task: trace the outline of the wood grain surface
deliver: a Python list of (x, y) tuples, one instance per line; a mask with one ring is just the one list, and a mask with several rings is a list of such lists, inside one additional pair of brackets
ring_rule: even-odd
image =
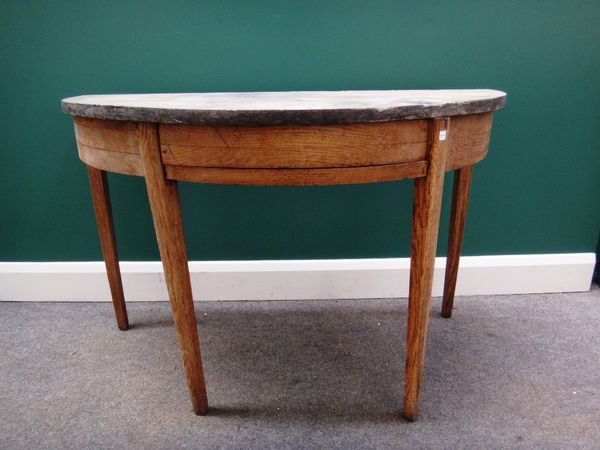
[(82, 144), (78, 144), (78, 151), (80, 159), (87, 165), (105, 171), (127, 175), (144, 176), (143, 166), (139, 155), (128, 153), (123, 153), (108, 151), (86, 146)]
[(106, 172), (88, 166), (87, 169), (95, 214), (100, 242), (107, 273), (112, 300), (118, 326), (123, 331), (127, 330), (129, 326), (121, 276), (111, 207), (109, 190)]
[[(367, 183), (422, 176), (419, 168), (414, 174), (403, 163), (424, 161), (427, 142), (427, 120), (411, 120), (380, 123), (322, 126), (222, 127), (162, 124), (159, 128), (162, 161), (166, 165), (169, 178), (185, 181), (240, 184), (288, 185), (321, 185), (346, 183), (351, 177), (356, 176), (356, 183)], [(135, 122), (104, 121), (95, 119), (76, 118), (75, 127), (80, 158), (89, 166), (115, 173), (143, 176), (143, 168), (139, 154)], [(492, 122), (492, 113), (484, 113), (454, 117), (452, 131), (448, 136), (448, 154), (446, 170), (452, 170), (476, 163), (485, 157), (488, 147)], [(205, 168), (218, 169), (320, 169), (314, 173), (286, 171), (280, 173), (261, 171), (243, 173), (237, 170), (204, 170)], [(332, 170), (336, 168), (360, 168), (348, 172)]]
[(413, 120), (381, 123), (328, 126), (223, 127), (172, 125), (160, 125), (160, 137), (163, 161), (166, 165), (231, 168), (321, 168), (394, 164), (424, 160), (427, 140), (427, 120)]
[(92, 119), (80, 117), (74, 117), (75, 134), (77, 142), (88, 147), (95, 148), (107, 151), (126, 153), (139, 154), (138, 142), (136, 133), (137, 125), (135, 122)]
[(436, 251), (443, 186), (447, 152), (447, 140), (439, 140), (440, 132), (446, 130), (451, 133), (450, 119), (433, 119), (430, 128), (430, 144), (427, 157), (429, 163), (426, 177), (418, 178), (414, 181), (414, 198), (411, 249), (411, 261), (407, 334), (406, 368), (405, 372), (403, 416), (410, 421), (417, 419), (426, 345), (434, 264)]
[(137, 133), (144, 170), (147, 189), (161, 258), (170, 300), (175, 327), (183, 362), (184, 370), (193, 406), (194, 412), (200, 415), (206, 414), (208, 407), (196, 320), (191, 287), (179, 198), (176, 182), (165, 179), (160, 153), (157, 124), (139, 123)]
[(469, 195), (473, 170), (473, 166), (467, 166), (455, 171), (454, 176), (449, 235), (443, 295), (443, 301), (441, 315), (446, 318), (450, 318), (452, 313), (462, 245), (468, 205)]
[(278, 186), (294, 186), (350, 184), (359, 184), (398, 180), (408, 178), (417, 178), (425, 175), (427, 164), (424, 160), (419, 162), (365, 167), (305, 169), (253, 169), (209, 168), (174, 166), (165, 166), (166, 175), (168, 179), (205, 183), (247, 185)]
[(472, 165), (482, 160), (487, 154), (490, 139), (492, 123), (492, 113), (478, 114), (452, 117), (452, 129), (448, 136), (448, 154), (446, 166), (446, 171), (454, 170), (468, 165)]

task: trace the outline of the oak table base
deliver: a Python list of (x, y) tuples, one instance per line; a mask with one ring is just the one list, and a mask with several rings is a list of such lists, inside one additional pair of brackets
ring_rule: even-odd
[[(87, 165), (96, 219), (118, 326), (126, 331), (128, 324), (106, 176), (107, 171), (144, 177), (188, 387), (194, 412), (202, 416), (209, 411), (186, 252), (177, 181), (256, 185), (322, 185), (365, 183), (414, 178), (414, 190), (403, 415), (410, 422), (417, 418), (425, 355), (433, 275), (445, 171), (454, 170), (455, 174), (442, 311), (444, 317), (451, 316), (464, 230), (473, 165), (486, 155), (490, 134), (492, 112), (504, 106), (504, 94), (493, 91), (441, 91), (450, 97), (463, 95), (467, 99), (461, 108), (441, 100), (437, 112), (448, 110), (449, 114), (432, 118), (431, 98), (422, 104), (399, 105), (389, 111), (378, 105), (387, 96), (356, 91), (360, 94), (335, 94), (344, 99), (358, 95), (362, 101), (375, 102), (360, 109), (362, 121), (345, 118), (349, 108), (320, 110), (318, 106), (290, 114), (286, 108), (273, 111), (263, 108), (250, 111), (240, 107), (238, 116), (224, 106), (216, 110), (166, 108), (149, 108), (144, 103), (122, 106), (122, 96), (107, 96), (107, 110), (102, 109), (103, 96), (74, 98), (63, 101), (63, 109), (74, 116), (79, 156)], [(191, 96), (205, 108), (215, 101), (211, 94), (184, 94)], [(224, 105), (240, 94), (219, 94)], [(410, 97), (413, 91), (387, 91), (392, 95)], [(272, 102), (268, 95), (254, 94), (244, 100), (251, 103), (261, 96)], [(326, 124), (331, 111), (336, 112), (337, 123)], [(301, 99), (297, 92), (274, 98)], [(155, 95), (151, 100), (160, 104), (161, 98)]]

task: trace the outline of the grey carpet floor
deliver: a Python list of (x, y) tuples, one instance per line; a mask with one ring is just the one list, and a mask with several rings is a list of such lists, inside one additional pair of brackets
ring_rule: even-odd
[(191, 413), (168, 303), (129, 303), (131, 330), (122, 333), (116, 328), (110, 303), (0, 303), (0, 449), (165, 448), (347, 448), (600, 448), (600, 288), (587, 293), (514, 296), (465, 297), (457, 299), (454, 317), (450, 321), (439, 317), (439, 298), (433, 301), (419, 422), (407, 423), (401, 419), (406, 309), (406, 300), (285, 301), (277, 302), (217, 302), (196, 304), (211, 408), (208, 416), (198, 417)]

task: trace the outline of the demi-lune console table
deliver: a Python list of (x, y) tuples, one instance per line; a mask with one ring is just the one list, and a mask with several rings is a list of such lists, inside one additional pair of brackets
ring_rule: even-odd
[(414, 178), (414, 194), (403, 416), (411, 421), (416, 419), (424, 362), (434, 263), (437, 241), (444, 175), (446, 171), (455, 171), (451, 219), (442, 311), (444, 318), (451, 315), (473, 166), (486, 156), (490, 136), (493, 112), (504, 107), (506, 93), (492, 90), (423, 90), (419, 91), (360, 91), (95, 95), (67, 98), (62, 101), (62, 111), (73, 116), (79, 157), (87, 166), (101, 244), (118, 325), (121, 330), (129, 328), (119, 266), (107, 181), (106, 172), (142, 176), (145, 180), (186, 378), (194, 412), (204, 416), (208, 406), (177, 185), (177, 181), (247, 185), (326, 185), (371, 183)]

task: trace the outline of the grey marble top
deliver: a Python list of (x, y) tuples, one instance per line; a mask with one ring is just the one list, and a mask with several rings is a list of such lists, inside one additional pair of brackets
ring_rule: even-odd
[(466, 90), (407, 90), (270, 92), (214, 93), (148, 94), (88, 95), (62, 99), (62, 110), (69, 115), (91, 118), (163, 123), (176, 123), (218, 125), (326, 124), (378, 122), (407, 119), (419, 119), (487, 112), (500, 109), (505, 105), (506, 94), (500, 91), (483, 89)]

